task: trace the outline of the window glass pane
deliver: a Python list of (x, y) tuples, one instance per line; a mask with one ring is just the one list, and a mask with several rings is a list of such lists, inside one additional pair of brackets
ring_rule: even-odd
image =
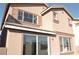
[(47, 55), (48, 54), (47, 51), (48, 53), (47, 46), (48, 48), (47, 40), (47, 36), (43, 36), (39, 35), (38, 38), (38, 54), (41, 55)]
[(30, 55), (36, 55), (36, 36), (26, 35), (24, 35), (24, 45), (23, 49), (24, 47), (23, 52), (24, 50), (23, 54)]
[(64, 37), (63, 36), (64, 46), (64, 51), (68, 51), (69, 47), (68, 38)]
[(24, 12), (24, 19), (27, 18), (28, 18), (28, 13), (26, 12)]
[(22, 20), (23, 15), (22, 17), (23, 14), (23, 11), (19, 10), (18, 13), (18, 20)]
[(37, 19), (37, 16), (34, 16), (33, 19), (34, 19), (34, 23), (36, 23)]
[(33, 15), (29, 13), (28, 15), (30, 20), (31, 19), (33, 18)]
[(59, 37), (60, 45), (60, 51), (63, 51), (63, 46), (62, 41), (62, 37)]
[[(48, 53), (48, 49), (47, 36), (41, 35), (24, 35), (24, 39), (23, 50), (23, 54), (28, 55), (36, 55), (37, 52), (39, 55), (47, 55)], [(37, 39), (37, 37), (38, 37), (38, 38)]]
[(24, 21), (32, 22), (32, 15), (28, 14), (30, 13), (24, 12)]

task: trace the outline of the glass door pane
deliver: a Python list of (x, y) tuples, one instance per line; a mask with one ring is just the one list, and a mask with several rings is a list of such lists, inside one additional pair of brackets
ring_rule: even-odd
[(24, 45), (23, 50), (23, 54), (28, 55), (36, 55), (36, 36), (28, 35), (24, 35)]
[(47, 55), (48, 53), (48, 45), (47, 40), (47, 36), (39, 35), (38, 38), (38, 54), (41, 55)]

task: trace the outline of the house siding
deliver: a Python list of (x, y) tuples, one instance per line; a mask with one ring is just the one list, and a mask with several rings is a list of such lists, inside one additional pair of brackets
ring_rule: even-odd
[(24, 47), (22, 47), (23, 43), (22, 36), (23, 36), (21, 32), (14, 30), (8, 30), (7, 35), (7, 44), (6, 42), (7, 54), (10, 55), (21, 55), (23, 50), (22, 48)]
[(49, 30), (50, 31), (54, 31), (53, 23), (52, 12), (53, 11), (51, 11), (46, 14), (47, 15), (42, 16), (42, 26), (39, 27), (42, 29)]
[(69, 24), (68, 19), (68, 18), (71, 19), (72, 22), (72, 18), (68, 16), (68, 15), (65, 11), (61, 10), (56, 10), (58, 16), (57, 17), (57, 18), (59, 22), (58, 24), (53, 22), (54, 31), (56, 31), (66, 33), (73, 34), (73, 30), (71, 26), (69, 26), (68, 22)]

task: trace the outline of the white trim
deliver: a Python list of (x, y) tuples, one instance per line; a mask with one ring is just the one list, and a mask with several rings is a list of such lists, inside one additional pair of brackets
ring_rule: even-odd
[(38, 55), (38, 35), (36, 35), (36, 55)]
[(36, 25), (37, 24), (39, 24), (38, 18), (39, 19), (37, 15)]
[(22, 23), (24, 20), (24, 11), (22, 11)]
[(8, 25), (4, 25), (4, 27), (9, 28), (22, 30), (35, 32), (43, 33), (47, 34), (56, 35), (56, 33), (46, 31), (34, 29), (29, 28), (25, 28), (17, 26)]
[(50, 45), (49, 41), (49, 37), (47, 35), (47, 39), (48, 49), (48, 55), (50, 55), (50, 46), (49, 43)]

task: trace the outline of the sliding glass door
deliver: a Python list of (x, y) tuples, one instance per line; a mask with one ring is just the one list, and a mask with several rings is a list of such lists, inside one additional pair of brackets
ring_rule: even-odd
[(23, 54), (26, 55), (47, 55), (48, 53), (48, 49), (47, 36), (43, 35), (39, 35), (29, 34), (24, 34), (24, 39), (23, 50)]
[(24, 35), (24, 53), (22, 54), (31, 55), (36, 55), (36, 36), (28, 35)]

